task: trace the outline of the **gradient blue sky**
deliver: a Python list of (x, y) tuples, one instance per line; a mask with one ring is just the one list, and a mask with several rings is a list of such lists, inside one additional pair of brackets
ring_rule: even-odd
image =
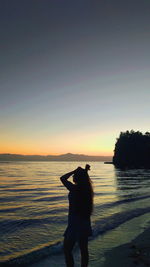
[(145, 132), (150, 130), (150, 110), (149, 106), (150, 92), (150, 2), (146, 0), (115, 0), (89, 1), (81, 0), (71, 1), (55, 0), (41, 1), (37, 0), (9, 1), (1, 1), (0, 8), (1, 31), (0, 70), (0, 153), (47, 154), (59, 154), (68, 152), (95, 155), (112, 155), (116, 139), (121, 131), (134, 129)]

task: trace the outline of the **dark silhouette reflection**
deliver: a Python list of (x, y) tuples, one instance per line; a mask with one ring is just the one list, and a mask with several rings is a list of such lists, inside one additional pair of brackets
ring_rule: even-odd
[[(62, 176), (60, 179), (63, 184), (69, 191), (69, 196), (68, 194), (69, 201), (69, 205), (68, 224), (67, 228), (64, 234), (64, 249), (66, 264), (67, 267), (74, 267), (74, 261), (72, 253), (73, 248), (76, 242), (78, 242), (81, 254), (81, 267), (87, 267), (89, 258), (88, 249), (88, 237), (92, 235), (91, 223), (90, 218), (93, 208), (93, 191), (90, 178), (89, 179), (88, 171), (90, 167), (87, 163), (85, 169), (78, 167), (77, 169)], [(68, 180), (70, 176), (73, 176), (73, 183)]]
[(126, 192), (126, 195), (123, 196), (126, 197), (124, 196), (130, 197), (134, 197), (138, 195), (136, 194), (140, 194), (141, 190), (139, 190), (145, 188), (149, 187), (150, 183), (150, 170), (146, 169), (136, 169), (124, 170), (116, 169), (115, 167), (116, 182), (117, 186), (117, 190), (120, 190)]

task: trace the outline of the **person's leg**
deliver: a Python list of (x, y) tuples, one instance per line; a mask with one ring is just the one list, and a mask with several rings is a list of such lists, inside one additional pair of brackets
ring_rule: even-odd
[(75, 241), (73, 240), (69, 240), (71, 239), (64, 238), (64, 250), (66, 265), (68, 267), (74, 267), (74, 262), (72, 252), (73, 248), (75, 244)]
[(88, 265), (89, 260), (88, 245), (88, 237), (84, 237), (86, 238), (81, 238), (79, 241), (79, 245), (81, 253), (81, 267), (87, 267)]

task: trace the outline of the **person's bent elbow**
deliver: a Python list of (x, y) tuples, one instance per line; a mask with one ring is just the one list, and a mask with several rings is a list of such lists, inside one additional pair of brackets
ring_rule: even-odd
[(63, 175), (62, 177), (61, 175), (60, 180), (63, 184), (64, 179)]

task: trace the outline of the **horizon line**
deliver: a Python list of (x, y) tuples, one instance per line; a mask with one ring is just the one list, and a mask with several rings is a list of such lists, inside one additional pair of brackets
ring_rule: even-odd
[(7, 152), (5, 153), (0, 153), (0, 155), (15, 155), (30, 156), (46, 156), (44, 157), (49, 156), (56, 156), (67, 155), (71, 154), (69, 155), (80, 155), (85, 156), (100, 157), (113, 157), (113, 155), (91, 155), (80, 153), (73, 153), (69, 152), (60, 154), (27, 154), (15, 153), (11, 153)]

